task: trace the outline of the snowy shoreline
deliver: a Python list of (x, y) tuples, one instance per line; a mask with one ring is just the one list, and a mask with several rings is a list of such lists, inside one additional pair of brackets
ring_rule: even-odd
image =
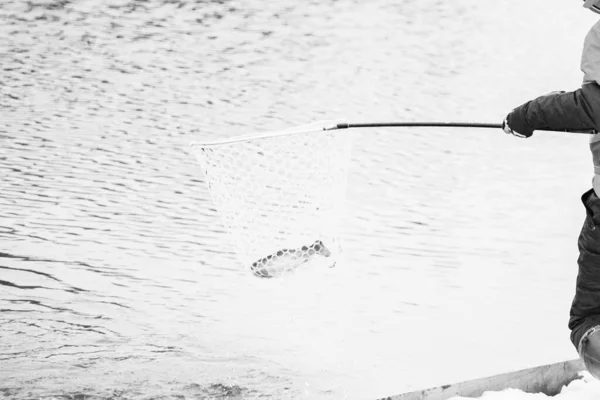
[(448, 400), (477, 399), (492, 399), (496, 400), (511, 399), (538, 399), (542, 398), (575, 399), (600, 398), (600, 381), (596, 380), (588, 373), (580, 359), (573, 359), (567, 361), (559, 362), (495, 375), (418, 390), (384, 398), (383, 400)]
[[(579, 377), (563, 387), (560, 393), (555, 396), (551, 396), (541, 393), (526, 393), (520, 390), (514, 389), (508, 389), (498, 392), (486, 392), (477, 399), (488, 400), (528, 400), (552, 398), (558, 400), (595, 400), (600, 398), (600, 381), (596, 380), (586, 371), (579, 372)], [(448, 400), (458, 400), (475, 399), (474, 397), (470, 397), (455, 396)]]

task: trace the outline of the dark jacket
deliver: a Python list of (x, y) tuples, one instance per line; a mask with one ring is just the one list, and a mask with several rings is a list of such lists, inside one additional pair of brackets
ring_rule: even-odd
[(528, 136), (535, 130), (583, 131), (588, 130), (600, 131), (600, 86), (596, 83), (586, 83), (580, 89), (570, 92), (554, 92), (534, 99), (514, 109), (507, 117), (508, 126), (515, 131)]

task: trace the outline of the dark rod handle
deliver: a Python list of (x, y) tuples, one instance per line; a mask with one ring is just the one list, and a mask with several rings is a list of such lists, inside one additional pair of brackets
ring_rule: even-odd
[[(330, 129), (366, 128), (373, 127), (451, 127), (474, 128), (486, 128), (501, 129), (502, 125), (497, 123), (480, 123), (458, 122), (373, 122), (371, 123), (339, 123)], [(570, 130), (566, 129), (562, 130), (555, 130), (541, 129), (545, 131), (568, 132), (573, 133), (596, 134), (597, 131), (592, 129), (584, 130)]]
[(501, 128), (501, 124), (481, 123), (472, 123), (450, 122), (377, 122), (375, 123), (341, 123), (337, 124), (337, 129), (354, 128), (379, 127), (461, 127), (484, 128)]

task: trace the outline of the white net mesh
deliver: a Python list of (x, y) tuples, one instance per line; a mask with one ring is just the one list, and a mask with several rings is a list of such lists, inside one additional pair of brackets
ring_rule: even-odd
[(192, 143), (192, 147), (204, 171), (209, 190), (224, 224), (236, 247), (238, 258), (257, 275), (263, 277), (277, 276), (305, 264), (334, 266), (341, 252), (341, 238), (345, 204), (347, 173), (353, 139), (347, 130), (323, 130), (324, 122), (281, 132), (245, 136), (213, 143)]

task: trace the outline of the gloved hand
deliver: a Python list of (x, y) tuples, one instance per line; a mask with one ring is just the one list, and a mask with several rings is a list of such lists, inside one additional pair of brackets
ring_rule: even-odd
[(511, 134), (517, 137), (522, 138), (528, 138), (533, 135), (533, 131), (524, 133), (520, 133), (514, 130), (509, 126), (508, 121), (510, 114), (506, 117), (502, 123), (502, 130), (507, 134)]

